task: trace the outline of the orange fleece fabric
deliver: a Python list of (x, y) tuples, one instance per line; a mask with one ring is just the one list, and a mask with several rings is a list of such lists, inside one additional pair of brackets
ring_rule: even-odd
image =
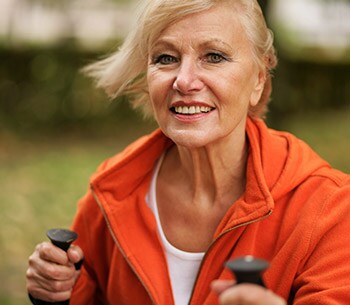
[[(218, 227), (212, 242), (203, 259), (191, 298), (190, 305), (218, 305), (217, 295), (210, 290), (210, 283), (216, 279), (232, 279), (231, 272), (224, 267), (225, 261), (244, 255), (251, 255), (271, 261), (270, 267), (264, 274), (265, 285), (293, 305), (349, 305), (350, 299), (350, 176), (332, 168), (303, 142), (290, 134), (269, 129), (263, 121), (248, 118), (246, 130), (249, 146), (246, 190), (239, 200), (233, 203)], [(174, 305), (165, 255), (158, 234), (154, 216), (145, 201), (155, 164), (164, 151), (173, 144), (159, 129), (151, 134), (141, 138), (120, 153), (104, 162), (91, 179), (91, 186), (86, 196), (79, 202), (78, 209), (72, 228), (79, 234), (77, 243), (86, 253), (81, 275), (73, 291), (71, 305), (150, 305)]]

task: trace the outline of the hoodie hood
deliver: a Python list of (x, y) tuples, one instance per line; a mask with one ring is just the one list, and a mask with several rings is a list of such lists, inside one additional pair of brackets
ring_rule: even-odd
[(306, 179), (315, 174), (322, 168), (330, 168), (330, 165), (318, 156), (306, 143), (287, 132), (278, 131), (268, 128), (262, 120), (257, 120), (249, 119), (247, 123), (247, 133), (250, 144), (250, 157), (248, 163), (248, 170), (255, 175), (262, 192), (267, 197), (271, 196), (274, 201), (278, 199), (291, 191), (299, 185)]

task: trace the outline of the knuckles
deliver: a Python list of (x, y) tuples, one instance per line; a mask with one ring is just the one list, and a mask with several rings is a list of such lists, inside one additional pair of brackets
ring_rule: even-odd
[(46, 268), (45, 273), (47, 277), (53, 280), (57, 280), (61, 278), (62, 276), (62, 272), (59, 267), (58, 265), (49, 264)]
[(52, 245), (46, 242), (39, 244), (37, 250), (39, 254), (39, 257), (45, 260), (50, 260), (52, 257), (53, 256)]
[(73, 286), (71, 282), (52, 281), (51, 281), (50, 283), (50, 287), (52, 292), (60, 292), (67, 291), (71, 290), (72, 286)]
[(29, 279), (29, 280), (34, 278), (34, 274), (31, 268), (28, 268), (26, 271), (26, 278)]
[(73, 265), (70, 266), (70, 267), (58, 265), (56, 264), (49, 264), (46, 266), (45, 273), (45, 277), (54, 280), (69, 280), (73, 279), (76, 271), (75, 270)]

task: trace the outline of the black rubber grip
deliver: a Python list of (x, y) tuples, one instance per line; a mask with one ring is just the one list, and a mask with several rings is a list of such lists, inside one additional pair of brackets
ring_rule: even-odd
[(262, 259), (258, 259), (251, 256), (243, 256), (231, 261), (229, 261), (225, 264), (231, 271), (234, 275), (236, 279), (237, 284), (246, 283), (250, 283), (259, 285), (263, 287), (267, 287), (266, 286), (262, 278), (262, 273), (269, 267), (269, 263)]

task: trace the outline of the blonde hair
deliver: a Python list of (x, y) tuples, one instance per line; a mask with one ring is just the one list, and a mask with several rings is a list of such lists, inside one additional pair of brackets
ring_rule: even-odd
[(127, 95), (133, 107), (141, 109), (145, 116), (152, 116), (153, 114), (149, 97), (146, 75), (148, 60), (148, 53), (150, 46), (165, 28), (188, 15), (208, 10), (216, 4), (232, 2), (234, 9), (240, 9), (238, 14), (247, 33), (248, 39), (252, 42), (254, 58), (260, 68), (266, 69), (267, 77), (262, 95), (258, 104), (249, 110), (249, 116), (263, 117), (267, 111), (267, 107), (272, 89), (271, 80), (271, 72), (277, 64), (277, 60), (274, 49), (272, 32), (268, 29), (260, 7), (256, 0), (145, 0), (140, 3), (139, 12), (136, 24), (119, 49), (113, 54), (104, 59), (85, 67), (83, 71), (90, 76), (95, 79), (97, 87), (103, 88), (110, 97), (114, 98), (123, 95)]

